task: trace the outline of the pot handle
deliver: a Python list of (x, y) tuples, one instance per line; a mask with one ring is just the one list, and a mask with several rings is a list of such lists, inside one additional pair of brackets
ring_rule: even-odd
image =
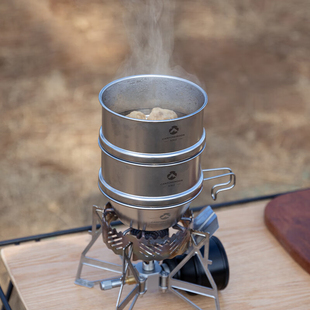
[[(205, 181), (211, 180), (219, 178), (228, 176), (230, 177), (228, 182), (217, 184), (212, 187), (211, 192), (211, 196), (213, 200), (216, 200), (217, 196), (218, 193), (224, 191), (232, 189), (235, 186), (236, 182), (236, 177), (235, 175), (230, 168), (224, 167), (222, 168), (204, 169), (202, 170), (203, 174), (210, 172), (219, 171), (230, 171), (227, 173), (221, 174), (219, 175), (206, 178), (202, 179)], [(217, 190), (215, 189), (219, 187), (223, 187)]]

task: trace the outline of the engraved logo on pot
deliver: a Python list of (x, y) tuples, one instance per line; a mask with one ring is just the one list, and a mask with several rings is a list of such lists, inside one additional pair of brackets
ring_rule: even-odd
[(160, 219), (164, 220), (168, 219), (171, 215), (170, 213), (165, 213), (159, 217), (161, 218)]
[(177, 177), (177, 173), (174, 171), (173, 171), (169, 172), (169, 174), (167, 176), (167, 177), (169, 180), (173, 180)]
[(169, 133), (172, 135), (175, 135), (179, 130), (179, 128), (175, 125), (173, 126), (169, 129)]

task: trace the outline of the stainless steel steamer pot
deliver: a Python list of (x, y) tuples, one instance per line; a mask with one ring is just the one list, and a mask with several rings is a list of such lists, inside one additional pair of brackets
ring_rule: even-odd
[[(125, 223), (137, 229), (152, 230), (158, 230), (170, 227), (179, 221), (193, 199), (198, 196), (202, 188), (203, 176), (200, 164), (200, 155), (205, 147), (205, 131), (203, 127), (203, 110), (207, 103), (207, 95), (200, 87), (193, 83), (176, 77), (153, 75), (127, 77), (113, 82), (102, 89), (99, 95), (99, 100), (102, 106), (102, 125), (99, 135), (99, 143), (102, 153), (101, 168), (99, 172), (99, 187), (103, 194), (109, 199), (120, 219)], [(154, 106), (173, 110), (178, 114), (178, 118), (169, 120), (155, 121), (133, 119), (125, 116), (136, 109), (148, 115)]]
[(180, 150), (170, 152), (166, 153), (145, 153), (130, 151), (116, 146), (110, 143), (104, 136), (101, 127), (100, 129), (98, 143), (100, 147), (113, 156), (127, 161), (143, 163), (163, 163), (179, 161), (190, 158), (200, 152), (205, 146), (206, 134), (204, 128), (200, 140), (193, 145), (187, 148)]
[(162, 164), (158, 163), (141, 163), (124, 161), (109, 154), (102, 147), (101, 166), (101, 174), (106, 183), (116, 190), (126, 193), (129, 195), (146, 196), (154, 196), (154, 197), (171, 195), (186, 191), (196, 185), (201, 176), (200, 157), (199, 157), (203, 150), (202, 150), (194, 156), (188, 159), (178, 162), (166, 163)]
[[(123, 78), (112, 82), (106, 86), (100, 91), (99, 100), (102, 107), (102, 133), (105, 138), (111, 145), (125, 150), (142, 153), (169, 153), (189, 148), (196, 144), (201, 138), (203, 134), (203, 110), (207, 103), (207, 96), (204, 90), (197, 85), (189, 81), (176, 77), (156, 75), (142, 75)], [(124, 116), (133, 110), (139, 110), (148, 114), (155, 107), (159, 107), (173, 110), (177, 113), (179, 117), (173, 120), (151, 121), (135, 119)]]

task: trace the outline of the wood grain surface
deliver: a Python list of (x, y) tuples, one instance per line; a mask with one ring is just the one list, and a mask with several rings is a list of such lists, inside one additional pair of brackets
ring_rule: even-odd
[[(266, 228), (264, 224), (264, 210), (266, 202), (224, 209), (216, 211), (219, 219), (220, 228), (216, 234), (224, 244), (230, 264), (230, 282), (227, 288), (219, 293), (221, 309), (234, 310), (265, 309), (293, 309), (306, 310), (310, 309), (310, 276), (288, 254)], [(62, 237), (29, 244), (4, 248), (1, 253), (2, 258), (13, 282), (27, 310), (72, 309), (89, 309), (93, 310), (114, 309), (118, 292), (118, 288), (107, 291), (102, 291), (97, 287), (91, 289), (74, 285), (74, 281), (81, 253), (90, 240), (90, 236), (86, 234)], [(168, 310), (193, 309), (188, 305), (171, 293), (164, 293), (147, 293), (136, 302), (135, 310), (149, 309)], [(102, 259), (113, 262), (120, 262), (119, 258), (106, 248), (99, 238), (88, 256)], [(199, 296), (193, 296), (192, 300), (203, 309), (215, 309), (214, 300)], [(90, 270), (84, 270), (84, 278), (100, 279), (111, 275), (104, 272)]]
[(298, 263), (310, 274), (310, 189), (287, 194), (278, 197), (269, 202), (265, 210), (265, 221), (266, 225), (271, 232), (287, 251), (295, 260)]

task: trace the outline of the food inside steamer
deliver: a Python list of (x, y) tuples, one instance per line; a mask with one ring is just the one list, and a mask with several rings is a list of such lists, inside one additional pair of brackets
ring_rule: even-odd
[(176, 113), (172, 110), (159, 108), (160, 107), (157, 107), (153, 108), (148, 118), (146, 119), (151, 120), (162, 120), (173, 119), (178, 117)]
[(126, 116), (133, 118), (139, 119), (154, 120), (166, 120), (178, 118), (178, 116), (173, 110), (167, 109), (163, 109), (158, 107), (154, 107), (151, 112), (148, 116), (146, 115), (140, 111), (133, 111), (127, 115)]
[(133, 111), (127, 115), (125, 115), (131, 118), (140, 119), (147, 119), (146, 115), (140, 111)]

